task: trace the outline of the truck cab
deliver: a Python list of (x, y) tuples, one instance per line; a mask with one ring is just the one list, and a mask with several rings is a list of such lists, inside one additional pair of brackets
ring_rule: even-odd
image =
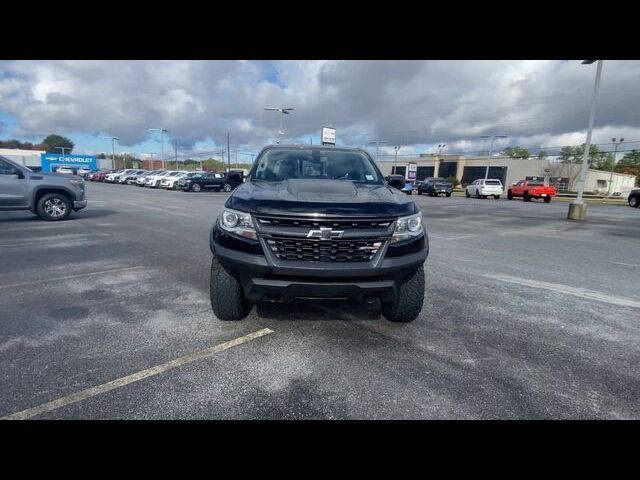
[(508, 200), (511, 200), (516, 197), (522, 197), (526, 203), (532, 199), (543, 199), (545, 203), (549, 203), (554, 196), (556, 196), (556, 190), (554, 186), (545, 185), (544, 179), (524, 179), (513, 184), (509, 189), (507, 193)]

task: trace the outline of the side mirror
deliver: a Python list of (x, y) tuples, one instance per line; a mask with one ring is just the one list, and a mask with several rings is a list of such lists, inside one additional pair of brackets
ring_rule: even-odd
[(12, 173), (11, 175), (17, 179), (24, 179), (24, 175), (23, 171), (17, 168), (14, 168)]
[(402, 176), (397, 176), (393, 175), (395, 176), (389, 176), (387, 181), (389, 185), (395, 188), (400, 189), (404, 188), (406, 182)]

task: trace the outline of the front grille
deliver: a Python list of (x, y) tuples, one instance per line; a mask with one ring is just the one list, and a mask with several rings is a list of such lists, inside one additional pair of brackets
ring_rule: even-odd
[(393, 219), (345, 220), (316, 219), (292, 218), (281, 218), (259, 217), (256, 219), (263, 225), (278, 227), (290, 227), (311, 228), (324, 227), (346, 229), (372, 229), (387, 228), (393, 221)]
[(283, 260), (308, 261), (337, 262), (363, 262), (370, 261), (382, 246), (382, 242), (374, 240), (324, 240), (304, 239), (282, 238), (269, 238), (267, 242), (276, 257)]

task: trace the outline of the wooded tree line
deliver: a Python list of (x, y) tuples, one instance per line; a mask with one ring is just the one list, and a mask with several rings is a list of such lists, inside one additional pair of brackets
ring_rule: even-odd
[(62, 153), (61, 148), (64, 148), (64, 153), (71, 153), (75, 145), (73, 141), (66, 137), (54, 134), (51, 134), (46, 137), (39, 143), (24, 142), (14, 139), (4, 141), (0, 140), (0, 148), (34, 150), (43, 150), (49, 153)]

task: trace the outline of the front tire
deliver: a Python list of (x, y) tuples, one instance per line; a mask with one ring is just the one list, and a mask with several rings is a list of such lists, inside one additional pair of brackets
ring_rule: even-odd
[(471, 195), (470, 194), (467, 189), (466, 191), (465, 189), (465, 194), (466, 198), (470, 198)]
[(636, 208), (640, 207), (640, 197), (636, 196), (632, 196), (634, 197), (629, 198), (628, 202), (630, 207), (635, 208)]
[(531, 197), (529, 196), (528, 192), (524, 192), (523, 197), (523, 201), (525, 202), (529, 202), (531, 201)]
[(37, 213), (40, 218), (47, 221), (60, 221), (65, 220), (70, 216), (71, 210), (71, 203), (65, 195), (58, 193), (52, 193), (41, 196), (37, 204)]
[(494, 199), (497, 200), (501, 199), (500, 198), (500, 195), (494, 195)]
[(213, 312), (218, 319), (225, 321), (234, 321), (241, 320), (247, 317), (252, 307), (251, 302), (244, 297), (242, 287), (236, 275), (227, 271), (214, 254), (211, 265), (210, 288), (210, 299)]
[(421, 266), (415, 271), (399, 286), (395, 299), (391, 302), (382, 302), (382, 313), (384, 317), (393, 322), (400, 322), (405, 323), (410, 322), (416, 319), (421, 311), (424, 300), (425, 290), (425, 276), (423, 267)]
[(476, 199), (480, 199), (481, 197), (481, 196), (478, 190), (476, 190), (476, 194), (475, 195)]
[(452, 194), (450, 193), (446, 193), (446, 197), (451, 197)]
[(192, 183), (191, 190), (196, 193), (197, 193), (201, 191), (201, 185), (198, 183), (194, 183), (193, 185)]
[(551, 201), (551, 197), (544, 197), (544, 202), (546, 203), (550, 203)]

